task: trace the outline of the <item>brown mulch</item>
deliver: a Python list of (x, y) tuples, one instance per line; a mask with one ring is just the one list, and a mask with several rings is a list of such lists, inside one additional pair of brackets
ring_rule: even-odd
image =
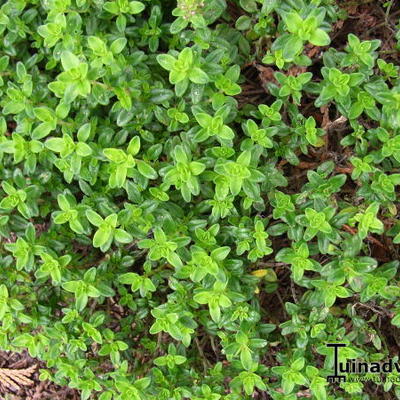
[(36, 366), (33, 373), (28, 377), (32, 382), (26, 385), (22, 384), (16, 384), (15, 387), (7, 387), (0, 383), (0, 400), (45, 400), (49, 399), (54, 400), (79, 400), (80, 396), (77, 390), (66, 387), (62, 387), (49, 381), (39, 381), (39, 369), (44, 367), (44, 364), (38, 360), (31, 357), (29, 355), (26, 351), (19, 353), (0, 351), (0, 369), (4, 368), (16, 370), (24, 370)]

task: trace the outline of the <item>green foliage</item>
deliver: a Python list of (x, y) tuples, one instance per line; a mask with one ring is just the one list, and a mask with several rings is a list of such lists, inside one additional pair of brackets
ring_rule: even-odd
[(248, 400), (258, 398), (289, 400), (304, 397), (320, 400), (347, 399), (400, 398), (399, 384), (386, 382), (378, 392), (361, 382), (329, 385), (325, 378), (332, 374), (333, 358), (325, 343), (343, 342), (342, 358), (380, 361), (390, 357), (400, 326), (398, 187), (400, 183), (400, 82), (396, 54), (400, 37), (387, 12), (384, 25), (392, 32), (387, 42), (337, 31), (346, 14), (332, 0), (233, 0), (130, 1), (126, 0), (4, 0), (0, 6), (0, 350), (27, 352), (45, 363), (39, 377), (77, 389), (82, 399), (117, 400)]

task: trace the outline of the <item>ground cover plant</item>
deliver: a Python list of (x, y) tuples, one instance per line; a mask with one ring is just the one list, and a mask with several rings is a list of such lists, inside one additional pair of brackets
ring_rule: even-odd
[[(383, 361), (398, 354), (400, 342), (399, 217), (400, 153), (399, 4), (394, 0), (384, 2), (317, 0), (140, 0), (2, 0), (0, 10), (0, 349), (35, 357), (41, 370), (32, 378), (70, 387), (80, 399), (129, 400), (358, 399), (400, 399), (400, 381), (328, 383), (326, 377), (333, 372), (333, 353), (325, 343), (345, 343), (340, 360)], [(17, 398), (42, 398), (24, 391), (23, 386), (31, 384), (32, 368), (17, 372), (0, 368), (0, 393), (26, 393)]]

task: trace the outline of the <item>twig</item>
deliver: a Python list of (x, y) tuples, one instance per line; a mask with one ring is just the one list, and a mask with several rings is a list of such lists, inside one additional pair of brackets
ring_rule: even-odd
[[(300, 397), (311, 398), (312, 396), (312, 395), (309, 389), (301, 391), (300, 391), (296, 393), (296, 397)], [(284, 390), (281, 388), (277, 388), (276, 391), (280, 393), (284, 393)]]
[(204, 373), (212, 366), (206, 357), (199, 341), (197, 337), (196, 336), (194, 340), (195, 342), (201, 357), (203, 365), (204, 371)]
[(367, 36), (376, 29), (381, 27), (385, 26), (393, 32), (394, 32), (393, 28), (385, 21), (381, 23), (374, 26), (368, 30), (366, 31), (364, 35)]
[[(384, 249), (386, 249), (386, 245), (385, 247), (379, 240), (375, 238), (370, 235), (368, 235), (366, 239)], [(353, 235), (357, 234), (357, 229), (351, 227), (345, 224), (343, 224), (343, 227), (345, 230)]]
[(292, 296), (296, 304), (298, 304), (297, 294), (296, 294), (293, 280), (291, 278), (290, 283), (291, 288)]
[(216, 356), (217, 360), (219, 359), (219, 351), (215, 343), (214, 337), (212, 336), (210, 336), (210, 343), (213, 350)]
[(287, 263), (279, 262), (265, 262), (259, 261), (261, 262), (257, 262), (257, 266), (264, 266), (273, 267), (289, 265)]
[(389, 23), (390, 11), (393, 5), (393, 0), (391, 0), (389, 5), (387, 6), (385, 14), (385, 20), (388, 25)]
[(359, 1), (355, 0), (357, 1), (350, 1), (342, 5), (346, 6), (352, 6), (357, 5), (355, 6), (368, 4), (375, 1), (377, 0), (357, 0)]
[[(370, 306), (370, 305), (358, 302), (351, 307), (354, 308), (357, 306), (366, 308), (382, 316), (387, 316), (392, 318), (393, 317), (393, 313), (391, 313), (382, 307), (378, 306)], [(380, 308), (381, 310), (381, 311), (379, 310)]]
[(393, 4), (393, 0), (392, 0), (385, 13), (384, 12), (385, 17), (385, 21), (372, 27), (368, 30), (366, 31), (364, 35), (366, 36), (373, 31), (378, 28), (385, 26), (389, 29), (394, 33), (395, 33), (395, 31), (390, 25), (390, 18), (392, 18), (400, 13), (400, 10), (397, 11), (389, 15), (390, 10)]
[(289, 317), (286, 311), (286, 309), (282, 298), (279, 292), (279, 290), (278, 290), (275, 292), (282, 307), (283, 312), (286, 318), (288, 318)]
[(156, 352), (157, 354), (161, 354), (161, 344), (163, 336), (163, 333), (161, 332), (159, 332), (157, 336)]

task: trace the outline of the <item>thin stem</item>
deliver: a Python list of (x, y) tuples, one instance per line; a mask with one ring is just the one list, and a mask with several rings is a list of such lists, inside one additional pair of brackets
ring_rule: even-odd
[(204, 371), (205, 372), (212, 366), (206, 357), (199, 341), (197, 337), (196, 336), (194, 340), (195, 342), (202, 360)]

